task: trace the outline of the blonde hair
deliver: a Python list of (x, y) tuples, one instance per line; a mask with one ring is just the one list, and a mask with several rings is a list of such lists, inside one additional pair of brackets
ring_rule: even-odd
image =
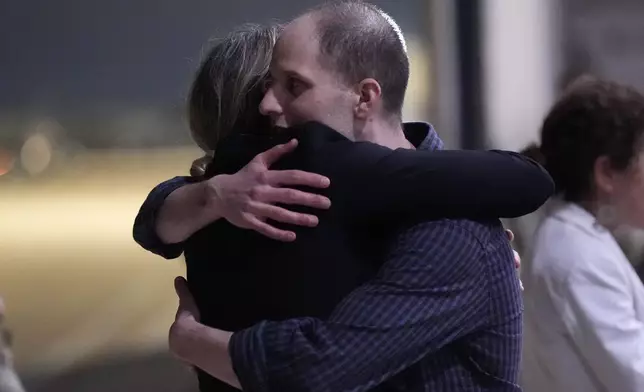
[(192, 138), (208, 155), (212, 155), (219, 141), (235, 130), (263, 126), (263, 117), (259, 112), (259, 107), (263, 94), (263, 86), (269, 70), (273, 47), (279, 35), (279, 26), (263, 26), (247, 24), (241, 27), (216, 42), (206, 55), (198, 71), (190, 91), (188, 106), (189, 122)]

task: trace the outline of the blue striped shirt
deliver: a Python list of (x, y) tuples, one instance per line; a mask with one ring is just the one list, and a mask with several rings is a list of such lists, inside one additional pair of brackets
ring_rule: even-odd
[[(265, 321), (233, 335), (229, 349), (235, 370), (245, 392), (284, 391), (429, 391), (521, 391), (517, 381), (521, 351), (523, 305), (512, 252), (500, 221), (439, 220), (419, 224), (402, 230), (391, 242), (386, 260), (377, 276), (352, 292), (335, 310), (328, 320), (303, 318), (277, 322)], [(426, 136), (419, 149), (442, 149), (442, 143), (433, 129), (424, 128)]]

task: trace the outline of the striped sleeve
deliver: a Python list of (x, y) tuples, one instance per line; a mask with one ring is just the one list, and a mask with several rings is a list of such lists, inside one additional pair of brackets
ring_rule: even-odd
[(474, 235), (453, 221), (444, 220), (417, 225), (400, 235), (378, 276), (352, 292), (336, 309), (328, 321), (310, 318), (294, 319), (278, 322), (264, 322), (233, 335), (229, 349), (235, 370), (245, 392), (262, 392), (276, 390), (303, 391), (349, 391), (356, 392), (369, 390), (461, 337), (480, 327), (486, 318), (485, 313), (489, 306), (488, 286), (480, 282), (485, 273), (486, 255), (483, 247)]
[(158, 214), (166, 198), (177, 189), (190, 183), (190, 177), (177, 176), (158, 185), (151, 191), (141, 207), (135, 219), (133, 230), (133, 235), (134, 239), (140, 246), (149, 251), (168, 259), (178, 258), (183, 252), (183, 243), (167, 244), (161, 240), (156, 231), (156, 223)]

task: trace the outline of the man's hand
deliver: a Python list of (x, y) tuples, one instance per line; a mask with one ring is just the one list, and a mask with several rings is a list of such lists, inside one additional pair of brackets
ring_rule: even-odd
[[(520, 255), (517, 251), (513, 249), (515, 264), (516, 269), (520, 269), (521, 263), (521, 259)], [(513, 232), (510, 230), (505, 229), (505, 231), (508, 238), (509, 242), (513, 242), (514, 238), (515, 238)]]
[(280, 230), (266, 223), (267, 219), (296, 225), (314, 227), (318, 224), (318, 218), (312, 215), (293, 212), (274, 204), (302, 205), (320, 209), (328, 209), (331, 203), (329, 199), (323, 196), (283, 187), (284, 186), (304, 186), (323, 189), (330, 185), (330, 179), (320, 175), (297, 170), (286, 170), (280, 171), (270, 170), (270, 166), (284, 155), (294, 150), (297, 146), (297, 140), (293, 139), (289, 143), (276, 146), (258, 155), (240, 171), (232, 175), (218, 175), (207, 181), (207, 197), (227, 221), (238, 227), (254, 230), (268, 237), (282, 241), (294, 241), (296, 236), (292, 231)]
[(182, 277), (175, 277), (174, 283), (175, 291), (179, 299), (179, 306), (175, 317), (175, 321), (180, 320), (186, 320), (198, 322), (200, 321), (200, 314), (195, 301), (189, 289), (186, 279)]
[[(520, 269), (521, 263), (521, 259), (520, 255), (517, 251), (513, 249), (514, 259), (515, 263), (515, 267), (517, 270), (517, 274)], [(514, 239), (514, 235), (512, 231), (510, 230), (505, 230), (507, 236), (509, 241), (512, 242)], [(524, 287), (521, 280), (519, 275), (519, 281), (521, 290), (523, 291)]]
[(169, 343), (170, 351), (180, 360), (190, 365), (196, 366), (214, 377), (219, 379), (238, 389), (242, 389), (239, 380), (233, 369), (232, 363), (228, 351), (230, 341), (232, 333), (205, 326), (199, 322), (200, 314), (186, 281), (183, 277), (176, 277), (174, 283), (176, 292), (179, 298), (179, 307), (169, 333)]
[(175, 319), (169, 331), (169, 343), (170, 351), (180, 359), (184, 360), (186, 346), (185, 339), (189, 338), (190, 332), (194, 330), (199, 324), (200, 314), (193, 297), (188, 287), (187, 282), (184, 277), (177, 277), (174, 281), (174, 285), (176, 293), (179, 299), (179, 304)]

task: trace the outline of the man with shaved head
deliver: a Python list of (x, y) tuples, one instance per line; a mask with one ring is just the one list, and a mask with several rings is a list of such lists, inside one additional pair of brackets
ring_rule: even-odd
[[(512, 251), (500, 221), (438, 220), (422, 223), (400, 230), (394, 240), (389, 243), (383, 265), (378, 274), (347, 296), (327, 320), (308, 318), (263, 322), (242, 331), (230, 332), (213, 329), (199, 323), (198, 311), (183, 280), (179, 278), (175, 284), (181, 303), (170, 333), (170, 347), (177, 356), (229, 384), (247, 391), (362, 391), (366, 390), (399, 391), (520, 391), (517, 383), (522, 331), (520, 286), (516, 277)], [(402, 106), (409, 75), (409, 64), (403, 38), (396, 23), (377, 7), (364, 2), (351, 1), (323, 5), (297, 18), (285, 27), (276, 45), (271, 66), (272, 81), (259, 109), (280, 126), (292, 126), (310, 121), (325, 123), (352, 140), (376, 143), (391, 148), (438, 150), (442, 144), (429, 125), (412, 135), (403, 131)]]
[(404, 43), (400, 30), (390, 17), (373, 5), (360, 2), (343, 2), (323, 5), (301, 16), (286, 26), (275, 47), (271, 72), (274, 81), (273, 88), (269, 89), (260, 108), (262, 112), (287, 126), (313, 120), (322, 122), (353, 140), (381, 141), (383, 137), (395, 147), (410, 147), (402, 129), (402, 107), (409, 77), (409, 62)]

